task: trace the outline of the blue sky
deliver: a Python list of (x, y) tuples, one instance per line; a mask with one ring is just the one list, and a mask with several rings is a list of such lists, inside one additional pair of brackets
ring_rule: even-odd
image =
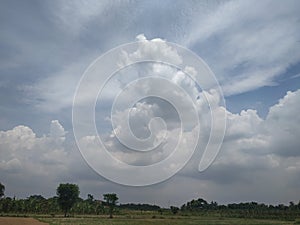
[[(99, 197), (103, 193), (111, 190), (119, 193), (121, 201), (141, 201), (166, 205), (170, 202), (180, 205), (185, 201), (198, 196), (221, 202), (238, 201), (264, 201), (272, 203), (298, 201), (300, 167), (299, 140), (300, 129), (294, 125), (299, 122), (300, 84), (300, 30), (299, 1), (104, 1), (5, 1), (0, 2), (0, 153), (1, 157), (0, 170), (1, 181), (7, 186), (6, 195), (22, 197), (37, 193), (52, 197), (59, 182), (76, 182), (81, 186), (83, 198), (88, 193), (93, 193)], [(143, 34), (149, 40), (156, 38), (179, 44), (193, 51), (205, 61), (214, 73), (224, 93), (228, 118), (225, 139), (219, 155), (209, 169), (202, 173), (192, 170), (193, 163), (168, 181), (155, 185), (141, 188), (125, 187), (106, 180), (89, 168), (77, 150), (72, 129), (72, 103), (76, 88), (82, 74), (92, 61), (109, 50), (119, 45), (135, 41), (138, 34)], [(99, 114), (105, 109), (108, 105), (101, 105)], [(157, 103), (164, 110), (163, 104)]]

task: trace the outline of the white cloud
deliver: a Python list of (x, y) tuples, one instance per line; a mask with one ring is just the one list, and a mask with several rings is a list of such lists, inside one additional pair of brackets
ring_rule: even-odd
[[(201, 155), (201, 151), (197, 152), (185, 168), (179, 174), (163, 184), (148, 189), (161, 191), (172, 188), (172, 196), (176, 193), (181, 193), (182, 197), (175, 200), (182, 204), (188, 198), (193, 198), (201, 196), (211, 200), (215, 200), (223, 202), (238, 201), (263, 201), (272, 203), (285, 202), (289, 200), (297, 199), (299, 188), (299, 175), (300, 169), (299, 158), (299, 139), (297, 135), (300, 131), (298, 120), (300, 119), (298, 107), (300, 102), (300, 90), (293, 92), (288, 92), (276, 105), (272, 106), (266, 119), (260, 118), (255, 110), (250, 109), (242, 111), (238, 114), (234, 114), (227, 111), (228, 117), (228, 126), (224, 142), (220, 153), (212, 166), (200, 174), (197, 169)], [(170, 152), (164, 151), (163, 147), (150, 155), (138, 155), (133, 152), (127, 151), (126, 152), (120, 151), (120, 146), (113, 136), (103, 140), (116, 157), (123, 161), (134, 164), (145, 165), (159, 161), (166, 157)], [(192, 131), (183, 134), (187, 144), (181, 151), (183, 155), (185, 148), (188, 148), (188, 143), (195, 138)], [(177, 137), (172, 133), (175, 129), (169, 132), (168, 144), (176, 143)], [(284, 132), (289, 126), (294, 134), (294, 136)], [(94, 143), (95, 138), (86, 139), (87, 144)], [(293, 146), (293, 155), (288, 151), (287, 146)], [(165, 204), (166, 198), (156, 201)], [(197, 192), (196, 187), (202, 187), (201, 192)], [(166, 169), (171, 169), (173, 165), (166, 165)], [(160, 105), (158, 105), (152, 109), (158, 110)], [(120, 119), (126, 117), (119, 113)], [(186, 183), (195, 184), (187, 187)], [(271, 192), (269, 189), (270, 186), (274, 186)], [(185, 193), (181, 192), (184, 187)], [(256, 190), (254, 193), (249, 190)], [(92, 147), (97, 149), (97, 145)], [(154, 112), (150, 110), (150, 114)], [(119, 190), (121, 194), (123, 190)]]
[(227, 96), (236, 94), (243, 93), (256, 89), (263, 86), (274, 86), (278, 84), (274, 80), (276, 76), (280, 75), (283, 71), (281, 67), (273, 67), (271, 68), (263, 69), (259, 70), (255, 69), (248, 72), (245, 72), (240, 75), (238, 75), (235, 79), (226, 81), (222, 86), (222, 89), (225, 95), (227, 95)]
[(256, 114), (258, 113), (254, 110), (248, 109), (247, 111), (243, 110), (242, 110), (240, 114), (235, 114), (228, 112), (227, 121), (226, 136), (228, 139), (232, 138), (237, 139), (245, 137), (252, 137), (259, 132), (261, 124), (264, 121)]
[(53, 120), (51, 121), (50, 130), (50, 136), (54, 138), (62, 138), (64, 137), (66, 133), (63, 127), (59, 122), (58, 120)]
[[(232, 171), (239, 167), (239, 173), (242, 177), (245, 173), (253, 174), (263, 171), (267, 173), (273, 174), (272, 170), (276, 171), (280, 170), (286, 172), (286, 176), (292, 175), (290, 171), (300, 170), (298, 161), (300, 156), (299, 145), (300, 145), (298, 135), (300, 132), (299, 122), (300, 118), (299, 116), (300, 90), (293, 92), (288, 92), (284, 98), (280, 99), (278, 104), (272, 106), (266, 119), (261, 119), (254, 110), (243, 111), (239, 114), (235, 114), (229, 113), (228, 118), (228, 125), (223, 147), (220, 155), (212, 166), (212, 171), (225, 168)], [(242, 179), (239, 175), (238, 179)], [(249, 179), (253, 182), (252, 178)], [(279, 180), (284, 178), (278, 178)], [(237, 179), (235, 182), (239, 182)]]
[(19, 89), (23, 91), (25, 95), (24, 100), (27, 104), (33, 104), (38, 111), (47, 112), (58, 112), (64, 109), (68, 108), (72, 106), (73, 97), (80, 77), (84, 71), (87, 66), (89, 62), (85, 62), (86, 60), (82, 59), (82, 61), (77, 63), (73, 63), (70, 65), (64, 67), (61, 71), (57, 72), (46, 78), (39, 80), (32, 84), (28, 85), (20, 85)]
[(163, 40), (160, 38), (156, 38), (151, 40), (147, 40), (147, 38), (143, 35), (145, 34), (141, 34), (136, 37), (138, 42), (139, 41), (140, 41), (138, 50), (128, 55), (126, 52), (122, 52), (124, 53), (124, 59), (126, 63), (134, 62), (137, 60), (143, 59), (145, 58), (149, 60), (157, 60), (165, 62), (170, 62), (174, 64), (174, 65), (178, 65), (182, 63), (182, 61), (181, 57), (176, 50), (167, 44), (165, 40)]
[(7, 131), (0, 131), (0, 143), (1, 167), (5, 172), (9, 173), (11, 172), (25, 176), (27, 174), (44, 175), (55, 174), (57, 170), (65, 167), (65, 160), (67, 160), (67, 153), (64, 149), (63, 145), (65, 132), (59, 121), (55, 120), (51, 122), (51, 130), (48, 136), (37, 137), (31, 128), (21, 125)]
[(280, 99), (278, 104), (271, 107), (267, 116), (265, 126), (265, 130), (270, 134), (271, 144), (270, 148), (278, 154), (285, 156), (300, 156), (300, 152), (299, 148), (300, 144), (300, 141), (298, 137), (300, 132), (298, 124), (300, 124), (299, 109), (300, 111), (300, 90), (293, 92), (288, 92), (284, 98)]
[[(253, 2), (241, 1), (229, 1), (221, 4), (206, 17), (194, 15), (192, 19), (191, 31), (184, 44), (188, 46), (196, 45), (199, 49), (199, 53), (204, 52), (205, 58), (219, 79), (223, 87), (226, 95), (232, 95), (242, 93), (262, 87), (276, 84), (276, 78), (287, 70), (292, 65), (300, 61), (300, 49), (299, 42), (300, 38), (299, 25), (299, 15), (296, 9), (300, 6), (298, 1), (279, 2), (269, 1), (257, 1)], [(209, 51), (211, 47), (214, 51)]]
[[(184, 183), (190, 182), (204, 187), (200, 194), (212, 200), (226, 201), (245, 200), (254, 200), (271, 202), (287, 200), (285, 198), (295, 199), (299, 185), (298, 181), (300, 169), (299, 158), (299, 139), (297, 135), (300, 131), (297, 125), (299, 120), (300, 90), (293, 92), (288, 92), (276, 105), (272, 106), (266, 119), (260, 118), (255, 110), (246, 110), (238, 114), (228, 112), (228, 127), (221, 152), (212, 166), (202, 173), (198, 173), (197, 168), (201, 151), (196, 154), (184, 170), (165, 184), (169, 188), (170, 183), (175, 188), (173, 192), (181, 192), (183, 183), (178, 181), (184, 176)], [(70, 149), (66, 150), (62, 142), (56, 142), (57, 136), (50, 135), (38, 137), (28, 126), (18, 126), (9, 131), (0, 131), (0, 146), (1, 152), (0, 173), (4, 175), (6, 180), (9, 180), (17, 174), (21, 175), (24, 179), (28, 179), (32, 176), (45, 177), (49, 180), (56, 179), (57, 173), (61, 174), (65, 173), (74, 176), (72, 171), (78, 171), (78, 164), (82, 163), (82, 158), (69, 155)], [(168, 143), (162, 146), (160, 150), (147, 155), (139, 155), (129, 151), (122, 151), (114, 136), (104, 138), (104, 142), (115, 156), (121, 160), (132, 164), (143, 165), (159, 161), (168, 156), (170, 152), (167, 145), (174, 145), (177, 141), (176, 129), (168, 131)], [(145, 103), (136, 106), (138, 110), (130, 116), (134, 118), (148, 120), (161, 110), (159, 104), (154, 107), (149, 103)], [(64, 129), (58, 121), (54, 120), (52, 124), (52, 133), (64, 138)], [(92, 150), (99, 150), (95, 137), (83, 137), (86, 147)], [(182, 138), (185, 139), (186, 146), (182, 148), (182, 155), (194, 137), (192, 131), (184, 133)], [(82, 180), (74, 180), (80, 182), (85, 179), (91, 182), (99, 178), (88, 176), (91, 171), (85, 170)], [(193, 192), (185, 194), (181, 201), (195, 196), (195, 187), (187, 187)], [(283, 184), (289, 187), (288, 193), (282, 194)], [(257, 190), (255, 194), (249, 195), (249, 188)], [(271, 191), (266, 191), (270, 185), (277, 187)], [(166, 169), (172, 169), (174, 165), (166, 165)], [(164, 188), (162, 187), (153, 186), (153, 190)], [(206, 132), (204, 125), (201, 135)], [(53, 181), (48, 185), (57, 185)], [(125, 190), (115, 189), (121, 193)], [(223, 197), (226, 189), (227, 196)], [(102, 159), (95, 159), (100, 163)], [(119, 114), (120, 119), (125, 117)], [(107, 168), (113, 166), (108, 164)], [(145, 119), (142, 115), (149, 118)]]

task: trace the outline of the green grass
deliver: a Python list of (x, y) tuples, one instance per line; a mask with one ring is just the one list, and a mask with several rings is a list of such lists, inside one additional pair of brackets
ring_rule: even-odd
[(154, 218), (146, 216), (117, 216), (112, 219), (103, 216), (99, 217), (79, 217), (65, 218), (59, 217), (49, 218), (38, 218), (40, 221), (48, 223), (51, 225), (203, 225), (265, 225), (288, 225), (299, 224), (294, 221), (267, 220), (250, 219), (232, 218), (201, 217), (199, 216), (161, 216), (159, 215)]

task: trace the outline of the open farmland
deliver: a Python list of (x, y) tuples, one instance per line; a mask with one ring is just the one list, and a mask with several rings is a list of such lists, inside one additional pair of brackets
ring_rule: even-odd
[(0, 217), (0, 225), (47, 225), (47, 223), (41, 222), (35, 219), (31, 218), (27, 218), (11, 217)]
[(94, 217), (62, 218), (39, 218), (40, 221), (48, 223), (51, 225), (203, 225), (243, 225), (274, 225), (278, 224), (283, 225), (289, 225), (300, 224), (300, 220), (296, 221), (267, 220), (263, 220), (242, 218), (224, 218), (214, 217), (182, 216), (175, 217), (171, 216), (154, 217), (140, 216), (119, 216), (112, 219), (105, 217)]

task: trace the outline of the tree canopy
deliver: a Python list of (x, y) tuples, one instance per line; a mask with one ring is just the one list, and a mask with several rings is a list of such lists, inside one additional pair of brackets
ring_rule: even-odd
[(109, 207), (109, 212), (110, 218), (113, 218), (112, 214), (118, 200), (118, 198), (116, 194), (114, 193), (108, 193), (103, 195), (104, 199)]
[(58, 203), (64, 212), (65, 218), (67, 215), (67, 214), (70, 210), (74, 204), (75, 204), (79, 197), (79, 187), (77, 186), (79, 185), (66, 183), (67, 184), (60, 184), (57, 189)]
[(5, 187), (0, 181), (0, 197), (1, 199), (3, 195), (4, 196)]
[(0, 181), (0, 199), (3, 195), (4, 196), (5, 187)]

